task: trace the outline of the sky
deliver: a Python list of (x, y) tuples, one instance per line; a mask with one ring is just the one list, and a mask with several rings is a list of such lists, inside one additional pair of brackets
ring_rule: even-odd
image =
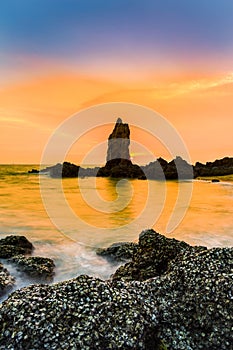
[[(73, 114), (97, 104), (116, 102), (135, 103), (152, 109), (164, 117), (180, 135), (186, 145), (193, 163), (200, 161), (204, 162), (227, 156), (233, 156), (233, 19), (233, 2), (228, 0), (120, 0), (116, 1), (96, 0), (4, 0), (0, 2), (0, 113), (1, 133), (0, 137), (1, 151), (0, 163), (39, 163), (46, 145), (52, 133)], [(67, 160), (77, 163), (94, 147), (107, 138), (112, 125), (86, 134), (77, 142), (76, 147), (68, 156)], [(150, 145), (156, 156), (170, 157), (155, 141), (151, 140)], [(147, 136), (139, 133), (133, 127), (131, 135), (138, 142), (146, 141)], [(135, 149), (130, 149), (135, 162), (146, 162), (142, 154)], [(117, 117), (112, 110), (112, 123)], [(127, 123), (127, 110), (123, 120)], [(93, 125), (97, 117), (93, 116)]]

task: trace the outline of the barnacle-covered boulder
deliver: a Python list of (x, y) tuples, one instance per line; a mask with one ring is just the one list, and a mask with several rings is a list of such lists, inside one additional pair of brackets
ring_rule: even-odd
[(153, 344), (155, 350), (156, 341), (155, 330), (158, 323), (156, 306), (152, 299), (149, 303), (149, 294), (142, 289), (140, 295), (137, 289), (127, 290), (122, 283), (116, 288), (101, 280), (82, 275), (75, 279), (53, 285), (34, 285), (14, 292), (2, 305), (0, 312), (0, 349), (13, 349), (17, 350), (30, 349), (125, 349), (152, 349), (148, 344)]
[(14, 277), (10, 275), (9, 271), (0, 263), (0, 298), (3, 295), (13, 287), (15, 283), (15, 281)]
[(101, 256), (111, 261), (116, 262), (124, 262), (131, 259), (136, 252), (138, 247), (138, 244), (133, 242), (117, 242), (119, 243), (115, 243), (110, 246), (106, 248), (99, 248), (96, 250), (96, 254)]
[(29, 276), (29, 277), (37, 282), (51, 282), (53, 278), (55, 265), (52, 259), (43, 257), (36, 256), (30, 257), (26, 257), (22, 255), (17, 255), (10, 259), (9, 258), (9, 262), (14, 264), (15, 265), (16, 265), (17, 270)]
[(169, 262), (171, 261), (181, 254), (183, 254), (187, 251), (200, 250), (207, 249), (204, 247), (193, 247), (182, 241), (179, 241), (175, 239), (168, 238), (156, 232), (152, 229), (142, 231), (139, 237), (138, 247), (137, 248), (132, 256), (132, 261), (124, 265), (119, 267), (113, 276), (114, 280), (122, 279), (127, 280), (137, 280), (142, 281), (155, 276), (162, 275), (168, 268)]
[(1, 239), (0, 240), (0, 258), (9, 258), (16, 255), (21, 254), (31, 254), (34, 248), (31, 242), (29, 242), (27, 238), (25, 236), (21, 236), (11, 235)]

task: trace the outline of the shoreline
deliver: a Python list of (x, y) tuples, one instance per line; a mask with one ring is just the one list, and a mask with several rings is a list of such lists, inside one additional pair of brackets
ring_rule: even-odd
[(82, 275), (71, 280), (48, 285), (44, 284), (40, 285), (36, 284), (13, 292), (0, 306), (0, 349), (17, 349), (33, 348), (66, 349), (74, 347), (76, 349), (161, 349), (163, 343), (169, 350), (210, 348), (214, 350), (228, 349), (231, 342), (229, 328), (232, 321), (232, 303), (230, 303), (230, 292), (232, 285), (230, 278), (230, 263), (233, 257), (233, 248), (216, 248), (208, 249), (204, 247), (191, 246), (184, 242), (165, 237), (152, 230), (145, 230), (140, 234), (138, 243), (134, 245), (128, 243), (116, 244), (104, 250), (113, 253), (125, 261), (124, 265), (120, 266), (109, 280), (104, 281), (97, 278)]

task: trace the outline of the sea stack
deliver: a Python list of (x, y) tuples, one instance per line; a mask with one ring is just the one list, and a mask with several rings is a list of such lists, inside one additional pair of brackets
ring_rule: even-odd
[(123, 123), (121, 118), (118, 118), (112, 132), (108, 138), (108, 148), (107, 153), (106, 162), (105, 166), (99, 169), (97, 176), (105, 177), (126, 178), (137, 178), (144, 179), (145, 175), (139, 166), (131, 163), (129, 150), (130, 142), (130, 131), (128, 123)]
[(121, 118), (118, 118), (116, 122), (115, 126), (112, 132), (109, 136), (108, 141), (108, 147), (107, 154), (106, 163), (105, 167), (110, 168), (110, 169), (115, 166), (118, 165), (132, 165), (132, 163), (130, 159), (129, 149), (130, 141), (130, 130), (128, 124), (124, 123), (123, 123)]

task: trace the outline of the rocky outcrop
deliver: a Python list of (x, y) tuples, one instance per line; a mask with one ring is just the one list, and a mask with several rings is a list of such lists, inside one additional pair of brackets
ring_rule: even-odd
[(2, 260), (2, 265), (0, 262), (0, 296), (8, 291), (14, 284), (17, 280), (13, 277), (12, 277), (4, 266), (4, 262), (8, 262), (6, 263), (12, 265), (23, 275), (25, 275), (34, 283), (48, 283), (53, 280), (54, 272), (55, 265), (52, 259), (42, 257), (34, 256), (24, 256), (26, 255), (30, 255), (34, 249), (34, 247), (30, 241), (24, 236), (18, 236), (10, 235), (0, 240), (0, 257)]
[[(34, 285), (14, 292), (2, 305), (0, 309), (0, 349), (22, 350), (27, 349), (108, 349), (157, 350), (161, 349), (176, 350), (201, 350), (205, 349), (218, 350), (230, 350), (232, 342), (232, 317), (233, 313), (232, 292), (233, 288), (232, 275), (233, 248), (219, 248), (207, 249), (203, 247), (192, 247), (185, 243), (172, 239), (168, 239), (152, 230), (142, 231), (139, 240), (138, 247), (132, 258), (135, 265), (137, 281), (124, 276), (120, 279), (105, 281), (86, 276), (80, 276), (75, 279), (52, 285)], [(138, 272), (139, 267), (145, 272)]]
[(48, 258), (35, 256), (36, 257), (26, 257), (22, 255), (17, 255), (19, 256), (15, 256), (9, 260), (9, 262), (14, 264), (17, 268), (18, 271), (25, 274), (30, 277), (30, 278), (36, 282), (50, 282), (53, 280), (55, 264), (54, 264), (53, 260)]
[(162, 158), (158, 158), (155, 162), (151, 162), (151, 163), (147, 165), (142, 167), (142, 169), (148, 179), (162, 180), (167, 179), (167, 180), (182, 179), (192, 179), (193, 177), (193, 166), (189, 164), (184, 160), (180, 157), (176, 157), (175, 159), (170, 162), (168, 162)]
[[(157, 316), (158, 312), (154, 302), (145, 302), (143, 294), (138, 294), (137, 289), (128, 291), (124, 285), (114, 288), (106, 282), (86, 276), (80, 276), (75, 279), (50, 286), (31, 286), (13, 293), (2, 305), (0, 316), (0, 349), (80, 349), (144, 349), (146, 344), (156, 344), (156, 337), (152, 331), (156, 328), (158, 321)], [(156, 349), (156, 347), (148, 346), (146, 349)]]
[[(40, 173), (49, 173), (51, 177), (59, 178), (62, 177), (88, 177), (95, 176), (102, 177), (125, 178), (150, 179), (161, 180), (192, 179), (201, 176), (217, 176), (233, 174), (233, 158), (228, 157), (203, 164), (198, 162), (193, 166), (179, 156), (169, 162), (161, 158), (144, 166), (139, 166), (131, 162), (129, 149), (130, 143), (130, 129), (128, 123), (123, 123), (121, 118), (118, 118), (111, 134), (109, 135), (106, 162), (105, 166), (100, 168), (88, 168), (86, 169), (74, 164), (67, 162), (48, 167), (40, 171)], [(37, 169), (33, 169), (28, 173), (37, 173)]]
[(99, 169), (97, 176), (102, 177), (125, 178), (133, 178), (146, 179), (145, 175), (141, 168), (137, 165), (132, 163), (130, 159), (129, 149), (130, 141), (130, 130), (128, 124), (122, 122), (121, 118), (118, 118), (114, 128), (108, 139), (108, 148), (107, 153), (106, 162), (105, 166)]
[(46, 168), (41, 170), (40, 173), (43, 174), (48, 174), (53, 178), (66, 178), (85, 177), (95, 177), (98, 172), (99, 168), (100, 167), (88, 168), (83, 168), (79, 166), (72, 163), (66, 162), (62, 163), (64, 164), (59, 163), (53, 166), (46, 167)]
[(118, 242), (120, 243), (115, 243), (110, 246), (107, 248), (98, 248), (96, 252), (98, 256), (99, 255), (106, 258), (111, 261), (120, 262), (124, 262), (131, 259), (135, 254), (137, 250), (138, 246), (138, 244), (131, 242)]
[(233, 174), (233, 158), (227, 157), (225, 157), (225, 158), (217, 160), (213, 162), (208, 162), (205, 164), (203, 164), (199, 162), (196, 163), (194, 167), (194, 176), (195, 178), (201, 176), (220, 176)]
[(17, 236), (11, 235), (0, 240), (0, 258), (8, 258), (21, 254), (31, 254), (34, 248), (31, 242), (28, 241), (26, 237), (22, 236)]
[(124, 164), (129, 165), (133, 164), (132, 163), (130, 159), (129, 149), (130, 141), (130, 130), (128, 124), (122, 122), (121, 118), (118, 118), (112, 133), (110, 135), (108, 139), (107, 161), (105, 167), (107, 168), (111, 168), (117, 165)]
[(7, 269), (0, 263), (0, 297), (6, 293), (8, 291), (13, 288), (14, 284), (15, 284), (15, 280), (13, 276), (11, 276), (11, 275)]
[(114, 281), (115, 280), (123, 279), (128, 281), (133, 280), (143, 281), (153, 277), (162, 275), (167, 271), (169, 264), (172, 260), (188, 251), (198, 251), (206, 249), (205, 247), (190, 247), (187, 243), (173, 239), (166, 238), (166, 237), (157, 233), (153, 229), (142, 232), (139, 237), (138, 247), (135, 250), (135, 252), (132, 257), (132, 261), (124, 265), (119, 267), (112, 277)]

